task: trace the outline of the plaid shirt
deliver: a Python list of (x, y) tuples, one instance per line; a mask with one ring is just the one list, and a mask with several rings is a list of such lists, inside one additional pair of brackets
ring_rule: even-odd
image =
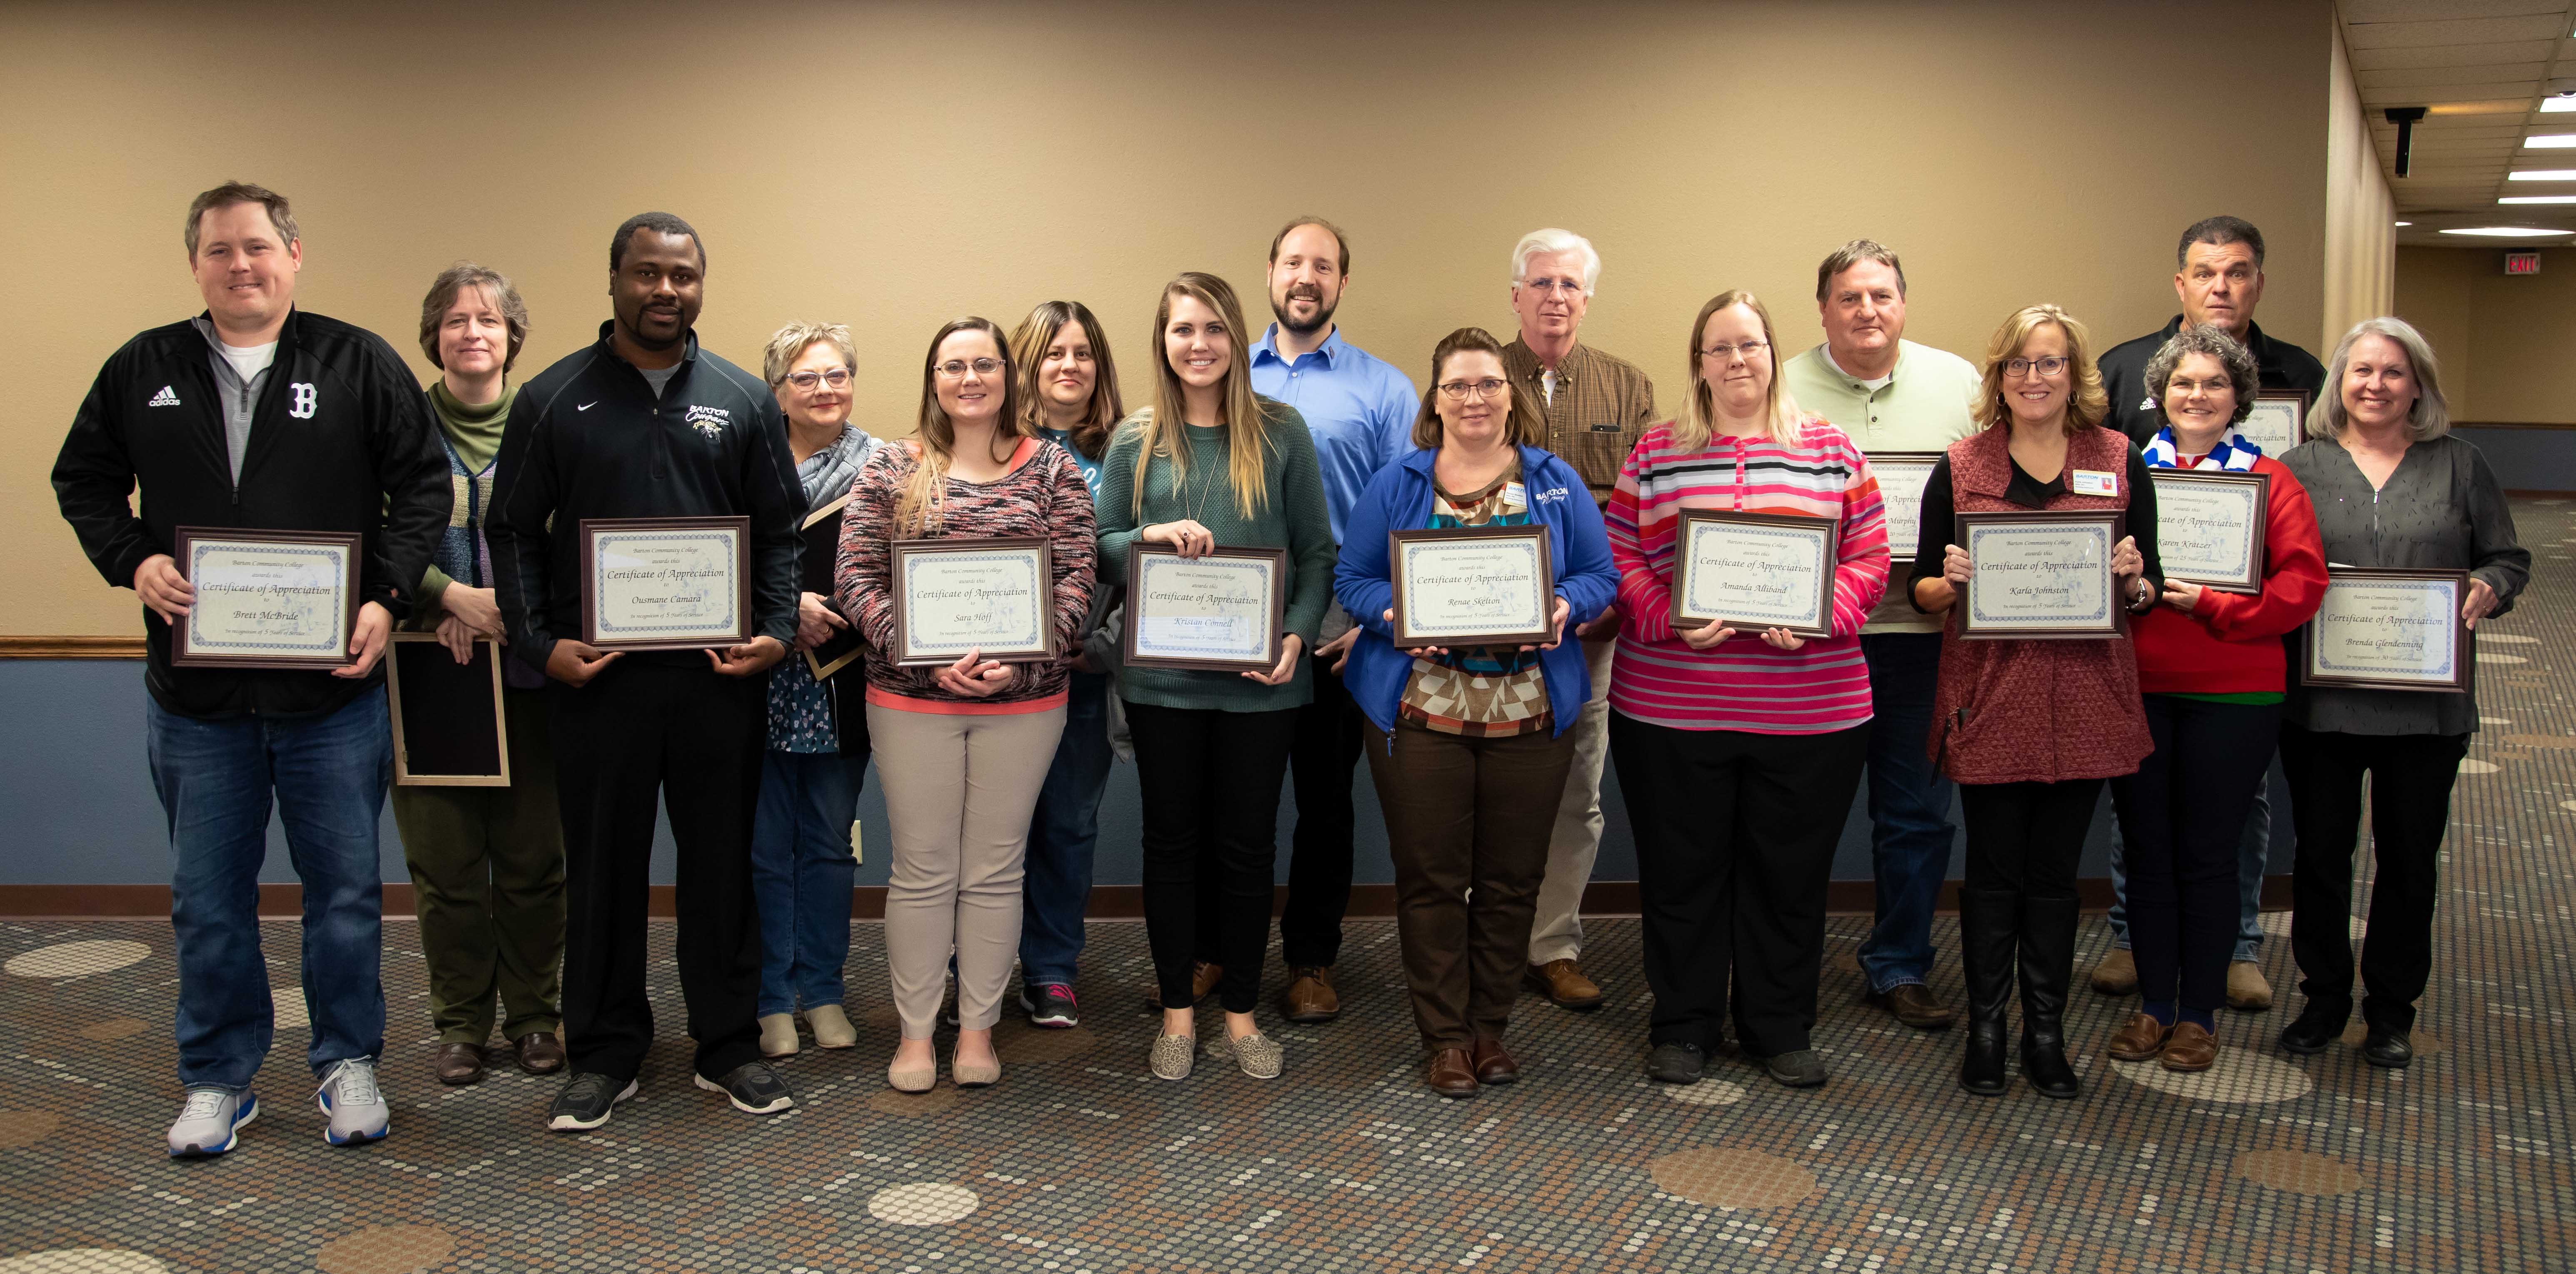
[(1577, 342), (1557, 367), (1553, 400), (1542, 390), (1540, 359), (1518, 336), (1504, 348), (1504, 364), (1515, 390), (1541, 406), (1548, 428), (1547, 449), (1572, 464), (1585, 481), (1597, 503), (1606, 503), (1630, 452), (1645, 430), (1658, 422), (1652, 383), (1644, 372), (1631, 363)]

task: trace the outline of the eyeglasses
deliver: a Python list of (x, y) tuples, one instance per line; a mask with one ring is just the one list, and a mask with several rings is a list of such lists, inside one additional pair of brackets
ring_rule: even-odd
[(2046, 356), (2035, 360), (2027, 358), (2014, 358), (2003, 363), (2005, 374), (2015, 377), (2025, 376), (2034, 370), (2044, 376), (2052, 376), (2064, 373), (2070, 365), (2070, 360), (2063, 356)]
[(1524, 279), (1518, 281), (1520, 285), (1536, 291), (1543, 295), (1553, 293), (1560, 294), (1569, 300), (1583, 294), (1585, 290), (1579, 282), (1568, 280), (1563, 281), (1543, 279)]
[(1475, 381), (1453, 381), (1441, 383), (1437, 387), (1443, 395), (1453, 401), (1465, 401), (1472, 395), (1479, 399), (1490, 401), (1500, 398), (1508, 389), (1506, 381), (1493, 378), (1487, 378)]
[(1748, 362), (1760, 356), (1768, 350), (1768, 342), (1754, 340), (1736, 344), (1719, 343), (1703, 347), (1699, 352), (1704, 356), (1716, 358), (1722, 361), (1727, 361), (1739, 355)]
[(2213, 394), (2233, 391), (2232, 379), (2222, 376), (2206, 380), (2195, 380), (2177, 377), (2169, 380), (2167, 388), (2169, 393), (2179, 393), (2187, 395), (2197, 392)]
[(936, 365), (934, 369), (939, 375), (952, 379), (962, 379), (970, 367), (976, 375), (989, 377), (999, 372), (1003, 366), (999, 360), (991, 358), (978, 358), (970, 362), (952, 359)]
[(846, 388), (852, 379), (847, 369), (834, 369), (827, 372), (802, 371), (790, 374), (785, 379), (799, 390), (811, 392), (818, 384), (828, 383), (834, 389)]

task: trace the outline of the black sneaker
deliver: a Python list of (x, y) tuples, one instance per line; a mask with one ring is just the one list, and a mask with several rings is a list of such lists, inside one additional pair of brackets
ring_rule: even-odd
[(1804, 1088), (1821, 1086), (1828, 1081), (1830, 1073), (1817, 1054), (1810, 1048), (1777, 1054), (1762, 1060), (1764, 1068), (1774, 1081), (1787, 1088)]
[(606, 1074), (580, 1073), (572, 1076), (565, 1084), (552, 1106), (548, 1126), (552, 1131), (577, 1132), (595, 1129), (609, 1121), (614, 1104), (634, 1097), (638, 1090), (638, 1083), (631, 1079), (621, 1084)]
[(707, 1091), (723, 1093), (735, 1108), (746, 1113), (765, 1115), (787, 1110), (795, 1104), (785, 1084), (766, 1063), (754, 1061), (740, 1065), (719, 1080), (710, 1080), (701, 1075), (693, 1076), (696, 1086)]
[(1078, 1025), (1078, 1008), (1076, 998), (1071, 988), (1061, 984), (1042, 984), (1037, 987), (1034, 1002), (1029, 987), (1023, 985), (1018, 1001), (1034, 1026), (1055, 1029), (1071, 1028)]
[(1665, 1083), (1690, 1084), (1700, 1080), (1704, 1072), (1706, 1060), (1704, 1051), (1695, 1044), (1677, 1042), (1655, 1045), (1645, 1062), (1645, 1074), (1652, 1080)]

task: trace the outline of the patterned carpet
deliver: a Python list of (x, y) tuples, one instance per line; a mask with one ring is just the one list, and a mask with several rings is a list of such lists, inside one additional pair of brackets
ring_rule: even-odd
[[(1824, 1090), (1789, 1093), (1733, 1059), (1690, 1088), (1650, 1086), (1638, 1074), (1645, 1008), (1635, 921), (1596, 922), (1587, 961), (1613, 993), (1597, 1014), (1571, 1015), (1525, 995), (1513, 1035), (1527, 1078), (1470, 1102), (1425, 1094), (1390, 923), (1354, 923), (1341, 968), (1345, 1018), (1311, 1029), (1267, 1023), (1289, 1050), (1285, 1078), (1259, 1083), (1208, 1059), (1178, 1085), (1148, 1076), (1145, 935), (1134, 923), (1093, 926), (1081, 1029), (1047, 1033), (1006, 1022), (998, 1088), (903, 1097), (881, 1078), (893, 1025), (876, 926), (858, 925), (849, 972), (861, 1047), (791, 1059), (799, 1111), (758, 1121), (688, 1086), (684, 1041), (658, 1044), (639, 1100), (587, 1138), (541, 1130), (554, 1084), (503, 1071), (476, 1088), (442, 1089), (430, 1079), (423, 971), (409, 924), (387, 926), (394, 1137), (364, 1149), (325, 1146), (304, 1078), (293, 925), (263, 928), (280, 995), (278, 1044), (259, 1086), (265, 1110), (230, 1157), (174, 1165), (158, 1140), (178, 1101), (169, 1033), (175, 970), (165, 923), (0, 922), (0, 1274), (142, 1274), (147, 1271), (744, 1271), (748, 1272), (1569, 1270), (2050, 1271), (2536, 1271), (2569, 1269), (2576, 1233), (2567, 1052), (2576, 898), (2576, 671), (2556, 672), (2550, 650), (2576, 641), (2576, 505), (2520, 500), (2517, 513), (2540, 570), (2524, 609), (2480, 633), (2482, 730), (2455, 800), (2433, 979), (2410, 1071), (2374, 1072), (2351, 1047), (2295, 1059), (2269, 1044), (2297, 1006), (2286, 941), (2266, 943), (2265, 971), (2284, 999), (2271, 1014), (2223, 1014), (2220, 1066), (2195, 1078), (2109, 1061), (2099, 1052), (2127, 1007), (2080, 990), (2069, 1022), (2087, 1089), (2080, 1101), (1968, 1098), (1953, 1084), (1958, 1033), (1916, 1034), (1862, 1004), (1851, 954), (1865, 923), (1833, 921), (1818, 1044), (1836, 1075)], [(666, 1025), (681, 1019), (667, 923), (656, 925), (654, 981)], [(1956, 1001), (1955, 926), (1942, 920), (1936, 986)], [(2100, 956), (2108, 930), (2087, 919), (2078, 970)]]

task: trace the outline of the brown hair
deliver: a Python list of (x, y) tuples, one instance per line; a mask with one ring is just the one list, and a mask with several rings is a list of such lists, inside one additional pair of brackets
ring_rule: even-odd
[(1981, 399), (1972, 413), (1981, 427), (1992, 427), (2009, 422), (2011, 415), (2003, 400), (2001, 387), (2005, 363), (2020, 355), (2033, 333), (2041, 326), (2054, 324), (2066, 335), (2073, 385), (2068, 401), (2065, 432), (2071, 437), (2100, 424), (2108, 415), (2108, 398), (2096, 363), (2090, 352), (2090, 330), (2054, 303), (2038, 303), (2013, 312), (1998, 329), (1990, 343), (1982, 375)]
[(1044, 403), (1040, 381), (1045, 352), (1066, 323), (1078, 323), (1091, 347), (1096, 374), (1085, 416), (1071, 431), (1070, 442), (1085, 457), (1098, 461), (1105, 452), (1111, 431), (1126, 414), (1109, 345), (1101, 324), (1087, 307), (1078, 302), (1058, 300), (1040, 303), (1014, 332), (1009, 345), (1022, 382), (1018, 387), (1024, 431), (1033, 435), (1044, 422)]
[[(996, 323), (980, 317), (970, 316), (951, 320), (934, 334), (924, 359), (922, 390), (915, 437), (919, 449), (914, 472), (897, 504), (894, 520), (896, 536), (915, 539), (938, 527), (945, 479), (956, 442), (953, 423), (938, 401), (936, 383), (939, 349), (950, 336), (967, 330), (987, 333), (996, 347), (1004, 396), (994, 439), (996, 446), (1007, 439), (1015, 449), (1019, 437), (1028, 436), (1019, 406), (1018, 377), (1008, 341)], [(998, 462), (1008, 458), (1010, 448), (991, 458)]]
[(1252, 518), (1266, 505), (1265, 463), (1271, 443), (1272, 406), (1255, 395), (1249, 377), (1250, 335), (1245, 329), (1237, 295), (1221, 277), (1201, 272), (1186, 272), (1175, 277), (1163, 290), (1154, 321), (1152, 340), (1156, 369), (1153, 407), (1132, 425), (1140, 437), (1133, 498), (1134, 514), (1141, 518), (1147, 471), (1158, 455), (1172, 465), (1175, 490), (1186, 480), (1189, 448), (1185, 440), (1185, 388), (1174, 369), (1164, 340), (1175, 296), (1192, 297), (1215, 312), (1226, 325), (1230, 352), (1220, 397), (1221, 426), (1230, 432), (1229, 478), (1241, 516)]
[(459, 262), (438, 274), (423, 301), (418, 338), (423, 352), (433, 365), (444, 371), (437, 338), (446, 314), (466, 287), (485, 288), (506, 321), (508, 346), (503, 369), (505, 373), (512, 368), (529, 331), (528, 313), (521, 295), (506, 276), (471, 262)]
[(299, 230), (286, 197), (264, 187), (235, 180), (227, 182), (198, 194), (190, 203), (183, 239), (192, 262), (197, 254), (201, 218), (206, 212), (244, 203), (256, 202), (262, 205), (286, 246), (300, 242)]
[[(1411, 434), (1412, 443), (1418, 448), (1435, 449), (1443, 445), (1443, 422), (1436, 409), (1439, 379), (1449, 358), (1462, 353), (1483, 352), (1503, 361), (1503, 346), (1485, 329), (1469, 326), (1455, 330), (1438, 343), (1431, 359), (1431, 380), (1427, 384)], [(1506, 371), (1503, 381), (1509, 404), (1504, 427), (1504, 441), (1515, 446), (1541, 446), (1547, 439), (1547, 427), (1528, 395), (1516, 391)]]
[(1287, 234), (1302, 226), (1316, 226), (1324, 229), (1335, 237), (1338, 253), (1338, 272), (1346, 276), (1349, 270), (1350, 256), (1347, 236), (1337, 225), (1321, 217), (1306, 215), (1293, 218), (1276, 233), (1269, 249), (1267, 260), (1274, 266), (1278, 259), (1281, 245)]
[(1714, 433), (1715, 421), (1712, 392), (1702, 372), (1701, 341), (1709, 318), (1723, 310), (1740, 304), (1752, 311), (1760, 322), (1771, 370), (1766, 396), (1766, 416), (1778, 440), (1792, 442), (1799, 411), (1781, 376), (1774, 326), (1766, 308), (1753, 293), (1735, 288), (1718, 294), (1701, 307), (1688, 334), (1686, 361), (1689, 385), (1684, 413), (1675, 421), (1671, 435), (1675, 446), (1688, 453), (1705, 447)]
[(1826, 301), (1832, 278), (1866, 260), (1886, 265), (1895, 275), (1897, 291), (1902, 298), (1906, 291), (1905, 276), (1897, 254), (1873, 240), (1863, 238), (1852, 240), (1828, 255), (1818, 267), (1816, 297), (1819, 302)]

